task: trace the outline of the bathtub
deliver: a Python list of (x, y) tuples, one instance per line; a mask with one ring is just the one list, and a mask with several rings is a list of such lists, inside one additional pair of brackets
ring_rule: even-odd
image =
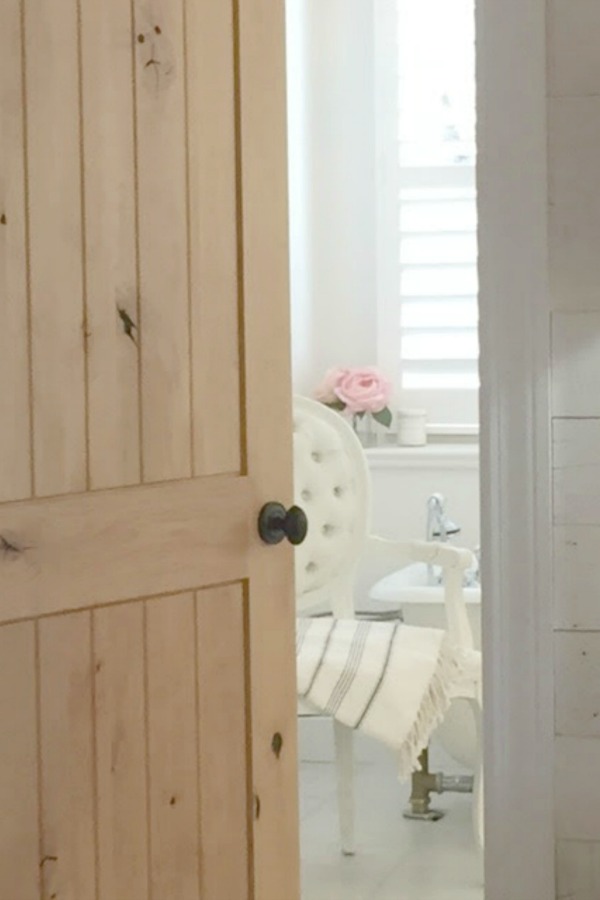
[[(391, 603), (401, 608), (404, 620), (408, 625), (446, 628), (446, 621), (442, 587), (438, 585), (430, 586), (428, 568), (425, 564), (417, 563), (381, 579), (370, 591), (370, 599), (379, 603)], [(454, 700), (443, 722), (437, 730), (436, 737), (450, 756), (469, 771), (474, 771), (477, 763), (477, 746), (474, 717), (470, 706), (467, 700)], [(481, 591), (479, 586), (464, 587), (465, 601), (476, 648), (481, 648)]]

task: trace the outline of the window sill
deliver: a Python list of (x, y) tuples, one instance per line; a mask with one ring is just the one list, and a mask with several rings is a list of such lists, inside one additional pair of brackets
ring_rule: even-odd
[(398, 468), (425, 469), (479, 469), (479, 447), (476, 443), (454, 444), (435, 443), (419, 447), (375, 447), (366, 449), (365, 452), (370, 469), (394, 469)]
[(453, 437), (467, 437), (474, 440), (478, 438), (480, 431), (478, 424), (427, 424), (427, 433), (432, 436), (437, 436), (449, 439)]

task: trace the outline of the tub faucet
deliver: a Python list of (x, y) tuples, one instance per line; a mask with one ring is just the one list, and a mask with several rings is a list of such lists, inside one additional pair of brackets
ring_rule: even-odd
[(445, 500), (444, 496), (438, 493), (434, 493), (427, 499), (427, 514), (426, 541), (438, 540), (442, 542), (447, 542), (449, 537), (460, 532), (461, 528), (447, 516), (445, 510)]
[[(448, 518), (445, 512), (445, 500), (444, 496), (438, 493), (434, 493), (427, 499), (427, 511), (426, 540), (429, 541), (439, 540), (441, 542), (447, 542), (450, 535), (459, 533), (461, 529), (458, 525)], [(432, 585), (442, 584), (442, 576), (437, 577), (433, 566), (428, 563), (427, 570), (427, 584)]]

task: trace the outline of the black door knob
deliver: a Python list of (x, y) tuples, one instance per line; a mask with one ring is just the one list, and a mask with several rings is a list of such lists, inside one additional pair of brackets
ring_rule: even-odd
[(275, 502), (268, 502), (261, 510), (258, 522), (258, 528), (261, 539), (268, 544), (278, 544), (286, 537), (292, 545), (302, 544), (307, 534), (308, 528), (308, 521), (305, 513), (299, 506), (292, 506), (288, 511), (282, 504)]

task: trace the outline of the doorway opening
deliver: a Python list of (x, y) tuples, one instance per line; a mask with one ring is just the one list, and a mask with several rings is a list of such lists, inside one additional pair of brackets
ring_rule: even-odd
[[(462, 595), (476, 653), (481, 649), (481, 588), (479, 578), (479, 468), (474, 0), (319, 4), (288, 0), (288, 92), (293, 371), (295, 393), (323, 398), (323, 382), (335, 368), (357, 375), (365, 366), (386, 383), (388, 415), (353, 415), (329, 402), (353, 423), (367, 458), (372, 494), (372, 531), (389, 539), (435, 541), (470, 550), (473, 562), (463, 573)], [(468, 900), (483, 898), (483, 858), (473, 832), (474, 789), (481, 750), (477, 724), (467, 700), (455, 701), (420, 759), (418, 775), (402, 784), (397, 779), (397, 761), (391, 749), (357, 733), (354, 752), (356, 854), (350, 858), (340, 852), (334, 737), (330, 720), (318, 717), (300, 718), (300, 769), (303, 899), (405, 896), (409, 900), (455, 897)], [(353, 584), (354, 613), (360, 620), (402, 620), (411, 627), (446, 630), (447, 620), (441, 572), (421, 562), (383, 577), (379, 561), (366, 552)]]

